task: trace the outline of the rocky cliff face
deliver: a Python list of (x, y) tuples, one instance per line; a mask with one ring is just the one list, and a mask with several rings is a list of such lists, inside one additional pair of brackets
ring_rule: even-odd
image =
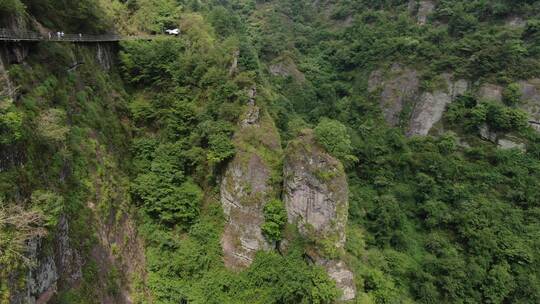
[(35, 238), (29, 241), (26, 255), (29, 267), (26, 276), (26, 288), (15, 294), (11, 299), (11, 303), (18, 304), (22, 304), (47, 303), (54, 295), (58, 291), (59, 285), (70, 286), (74, 286), (82, 279), (82, 263), (80, 255), (77, 250), (73, 248), (69, 235), (69, 226), (67, 218), (61, 217), (57, 227), (55, 237), (51, 244), (51, 252), (46, 254), (44, 239), (39, 238)]
[(7, 72), (7, 64), (4, 62), (6, 57), (1, 54), (0, 55), (0, 100), (7, 98), (13, 99), (15, 95), (15, 90)]
[(498, 85), (486, 83), (481, 86), (480, 87), (478, 91), (477, 95), (480, 100), (486, 100), (498, 102), (502, 102), (502, 97), (503, 87)]
[[(120, 183), (117, 176), (120, 169), (111, 167), (118, 165), (117, 160), (110, 151), (123, 148), (115, 147), (112, 149), (88, 151), (88, 158), (100, 165), (99, 171), (92, 165), (88, 165), (88, 181), (95, 185), (94, 198), (103, 198), (99, 210), (93, 206), (99, 205), (94, 201), (88, 202), (88, 206), (96, 220), (89, 220), (83, 234), (79, 229), (73, 233), (76, 226), (69, 224), (76, 222), (73, 214), (59, 216), (57, 227), (49, 231), (49, 235), (46, 239), (34, 238), (28, 241), (25, 257), (29, 262), (29, 266), (13, 274), (13, 284), (10, 283), (10, 303), (53, 303), (57, 294), (70, 290), (76, 290), (82, 285), (82, 268), (90, 262), (98, 265), (98, 274), (92, 283), (95, 288), (96, 303), (130, 303), (129, 294), (133, 289), (131, 283), (135, 281), (134, 275), (139, 282), (144, 279), (144, 256), (142, 244), (136, 233), (136, 227), (129, 214), (119, 211), (119, 202), (127, 202), (127, 182)], [(27, 60), (28, 50), (31, 56), (41, 50), (33, 48), (30, 44), (3, 43), (0, 47), (0, 101), (7, 97), (17, 101), (18, 95), (24, 96), (25, 92), (18, 93), (16, 87), (28, 85), (12, 81), (7, 72), (11, 65), (20, 64), (25, 70), (33, 70), (35, 60)], [(109, 45), (91, 46), (74, 46), (65, 44), (62, 51), (73, 59), (73, 63), (83, 63), (108, 70), (112, 67), (115, 48)], [(20, 155), (16, 146), (13, 150), (0, 149), (0, 172), (14, 166), (24, 167), (26, 159)], [(72, 173), (72, 165), (66, 160), (65, 168), (60, 175), (59, 184)], [(71, 70), (83, 84), (85, 80), (94, 84), (93, 79), (85, 79), (86, 75), (80, 74), (66, 63), (65, 68)], [(108, 217), (98, 213), (107, 208), (117, 210), (118, 216)], [(86, 234), (99, 237), (98, 242), (86, 239), (84, 245), (77, 237)], [(119, 296), (108, 290), (112, 283), (118, 285)], [(119, 274), (113, 283), (110, 278), (111, 270), (118, 270)], [(75, 95), (79, 87), (69, 87), (65, 89)], [(93, 134), (103, 132), (95, 126), (84, 126), (93, 129)], [(90, 244), (94, 247), (87, 252), (81, 248)], [(97, 137), (91, 139), (99, 147), (104, 147), (98, 142)], [(12, 25), (22, 29), (24, 25), (16, 22)], [(107, 96), (99, 95), (100, 99), (107, 100)], [(40, 68), (49, 68), (45, 62)], [(38, 76), (33, 84), (37, 85)], [(130, 136), (125, 136), (127, 143)], [(109, 91), (113, 95), (120, 95)]]
[(96, 59), (97, 61), (104, 70), (109, 70), (112, 68), (114, 61), (114, 55), (115, 51), (114, 49), (114, 45), (109, 43), (97, 43), (96, 50)]
[[(444, 86), (440, 89), (429, 92), (420, 92), (420, 86), (419, 73), (413, 69), (394, 64), (387, 73), (380, 69), (372, 72), (369, 78), (368, 85), (369, 92), (379, 95), (379, 103), (385, 119), (388, 124), (395, 127), (401, 124), (405, 125), (406, 132), (408, 136), (419, 135), (425, 136), (442, 117), (447, 105), (451, 103), (456, 97), (463, 94), (468, 90), (469, 86), (467, 80), (459, 79), (454, 80), (451, 74), (446, 73), (439, 76), (442, 80)], [(412, 108), (412, 114), (404, 110)]]
[[(0, 52), (4, 58), (6, 64), (9, 63), (19, 63), (23, 62), (28, 55), (29, 50), (29, 46), (27, 43), (9, 42), (7, 43), (2, 43), (0, 48)], [(0, 27), (6, 28), (13, 31), (24, 31), (28, 29), (27, 24), (22, 16), (11, 15), (4, 20), (0, 20)]]
[[(539, 131), (540, 131), (540, 79), (534, 78), (536, 79), (524, 80), (518, 82), (520, 87), (521, 101), (518, 105), (519, 108), (529, 114), (529, 121), (532, 127)], [(488, 83), (481, 85), (477, 93), (477, 97), (481, 100), (488, 100), (501, 103), (503, 100), (502, 96), (504, 88), (502, 86), (494, 84)]]
[(269, 66), (269, 71), (271, 75), (276, 76), (287, 77), (291, 77), (296, 81), (301, 83), (305, 81), (305, 77), (303, 73), (299, 70), (295, 63), (291, 58), (285, 56), (277, 59)]
[(400, 121), (400, 115), (404, 107), (408, 103), (412, 103), (416, 100), (419, 90), (419, 77), (417, 71), (409, 68), (404, 67), (398, 64), (394, 64), (388, 73), (384, 73), (383, 70), (377, 70), (371, 73), (368, 84), (368, 88), (369, 92), (374, 93), (380, 90), (380, 105), (385, 119), (390, 126), (397, 126)]
[(300, 234), (315, 245), (315, 249), (310, 255), (315, 262), (325, 268), (330, 276), (336, 281), (337, 285), (343, 292), (342, 300), (352, 300), (355, 296), (355, 287), (352, 273), (343, 262), (336, 260), (337, 253), (343, 248), (346, 240), (345, 231), (347, 222), (348, 208), (348, 186), (345, 173), (342, 164), (336, 159), (327, 153), (315, 141), (311, 131), (305, 130), (299, 139), (290, 142), (286, 150), (284, 162), (284, 192), (283, 196), (288, 216), (289, 223), (296, 224)]
[(220, 189), (222, 206), (226, 217), (226, 223), (221, 242), (224, 254), (224, 262), (228, 268), (237, 269), (249, 266), (258, 250), (267, 250), (271, 247), (262, 234), (261, 227), (264, 221), (263, 207), (269, 200), (278, 194), (273, 186), (273, 179), (279, 167), (280, 158), (282, 154), (279, 135), (271, 119), (265, 111), (260, 109), (255, 103), (256, 91), (253, 89), (248, 92), (249, 98), (247, 107), (239, 129), (234, 139), (237, 150), (236, 156), (228, 165), (222, 180)]
[(462, 79), (454, 81), (450, 74), (443, 74), (442, 77), (445, 83), (445, 88), (441, 90), (437, 90), (433, 92), (425, 92), (421, 94), (418, 102), (414, 106), (407, 135), (420, 135), (424, 136), (427, 135), (434, 125), (441, 119), (448, 104), (449, 104), (458, 96), (464, 94), (468, 88), (468, 82)]
[(428, 18), (433, 12), (435, 8), (435, 2), (430, 0), (423, 0), (419, 1), (415, 0), (410, 0), (409, 3), (409, 10), (414, 14), (416, 14), (417, 19), (417, 23), (420, 25), (425, 25), (427, 22)]
[(309, 239), (316, 242), (325, 241), (331, 241), (332, 245), (339, 248), (343, 248), (345, 241), (345, 227), (347, 222), (348, 200), (348, 187), (343, 167), (339, 161), (327, 153), (319, 146), (315, 142), (313, 135), (310, 131), (306, 131), (300, 138), (289, 143), (285, 156), (284, 165), (284, 201), (288, 214), (289, 222), (297, 225), (301, 233)]
[(519, 107), (530, 115), (530, 121), (531, 126), (540, 132), (540, 79), (530, 79), (532, 80), (518, 82), (521, 88), (522, 102)]

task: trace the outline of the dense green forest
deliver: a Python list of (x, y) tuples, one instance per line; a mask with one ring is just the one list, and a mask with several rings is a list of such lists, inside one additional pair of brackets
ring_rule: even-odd
[[(1, 42), (3, 59), (19, 47), (28, 48), (24, 62), (2, 61), (0, 88), (0, 303), (27, 303), (14, 300), (25, 288), (29, 270), (34, 268), (27, 247), (40, 238), (40, 256), (58, 255), (57, 236), (62, 234), (61, 223), (69, 219), (69, 242), (81, 258), (79, 279), (59, 277), (51, 303), (337, 303), (343, 294), (323, 268), (311, 259), (316, 246), (288, 224), (281, 167), (285, 156), (259, 144), (273, 141), (272, 127), (278, 129), (280, 151), (312, 129), (317, 145), (342, 162), (348, 181), (348, 218), (345, 248), (324, 248), (322, 256), (346, 262), (353, 274), (356, 296), (352, 303), (540, 303), (540, 132), (534, 127), (540, 96), (530, 108), (522, 86), (540, 79), (540, 0), (450, 0), (426, 1), (384, 0), (330, 1), (294, 0), (0, 0), (0, 28), (25, 24), (24, 28), (94, 34), (115, 32), (125, 35), (155, 35), (153, 40), (127, 40), (111, 46), (41, 42), (23, 46)], [(272, 196), (264, 206), (263, 234), (271, 248), (259, 251), (248, 268), (233, 271), (224, 265), (221, 238), (227, 218), (220, 201), (221, 180), (232, 159), (252, 150), (270, 164)], [(469, 84), (444, 107), (444, 112), (427, 136), (408, 136), (409, 123), (422, 100), (420, 92), (446, 91), (445, 72)], [(395, 124), (387, 122), (381, 101), (393, 76), (407, 68), (418, 78), (417, 95), (402, 104)], [(266, 122), (257, 134), (241, 134), (253, 97)], [(499, 88), (499, 100), (481, 94), (486, 83)], [(95, 58), (104, 48), (112, 55), (108, 65)], [(376, 71), (381, 71), (382, 87), (371, 88)], [(162, 35), (166, 29), (181, 28), (179, 37)], [(332, 179), (334, 172), (319, 172), (321, 181)], [(516, 142), (508, 149), (500, 146), (501, 139)], [(424, 23), (419, 20), (426, 7), (431, 7)]]

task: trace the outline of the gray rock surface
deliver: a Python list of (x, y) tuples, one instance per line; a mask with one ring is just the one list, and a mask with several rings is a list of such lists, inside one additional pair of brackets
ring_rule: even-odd
[(493, 143), (497, 143), (498, 134), (490, 129), (488, 125), (486, 123), (479, 128), (479, 134), (482, 139)]
[(99, 65), (105, 70), (110, 70), (114, 63), (113, 54), (114, 52), (112, 48), (111, 44), (107, 44), (97, 43), (96, 52), (96, 59)]
[(418, 7), (417, 20), (418, 24), (422, 25), (426, 25), (428, 17), (432, 14), (435, 8), (435, 4), (433, 1), (425, 0), (424, 0), (419, 2)]
[[(28, 55), (29, 51), (29, 45), (26, 43), (11, 43), (7, 44), (1, 44), (0, 51), (6, 60), (6, 63), (22, 63)], [(0, 20), (1, 27), (6, 28), (13, 31), (24, 31), (28, 30), (27, 24), (24, 16), (20, 15), (9, 15), (5, 18), (1, 18), (4, 20)]]
[(381, 90), (380, 101), (380, 105), (385, 119), (390, 126), (397, 126), (399, 122), (399, 117), (404, 107), (405, 103), (411, 103), (417, 98), (419, 91), (419, 79), (417, 71), (409, 68), (403, 67), (398, 64), (394, 64), (388, 74), (386, 76), (382, 71), (378, 70), (374, 71), (370, 76), (368, 82), (368, 90), (371, 92), (375, 92), (380, 89)]
[(82, 260), (78, 251), (74, 249), (70, 243), (69, 230), (69, 224), (66, 217), (62, 216), (59, 221), (56, 237), (55, 248), (55, 259), (59, 274), (63, 284), (70, 286), (76, 285), (82, 278)]
[(322, 259), (316, 262), (318, 264), (325, 268), (330, 278), (331, 278), (336, 282), (336, 286), (342, 291), (341, 301), (348, 301), (353, 300), (356, 296), (356, 287), (354, 281), (354, 277), (353, 273), (349, 270), (347, 266), (344, 262), (337, 260), (326, 260)]
[(13, 99), (15, 95), (15, 90), (7, 72), (7, 64), (3, 61), (5, 61), (1, 53), (0, 55), (0, 102), (5, 98)]
[(526, 26), (526, 20), (519, 16), (511, 16), (507, 18), (505, 22), (507, 26), (511, 27), (512, 28), (521, 28)]
[(311, 131), (305, 131), (298, 140), (289, 143), (285, 156), (284, 165), (284, 202), (287, 210), (289, 222), (297, 225), (301, 233), (307, 238), (317, 242), (326, 239), (330, 239), (336, 247), (343, 248), (345, 241), (345, 228), (347, 221), (348, 199), (348, 187), (343, 167), (339, 161), (324, 151), (321, 147), (316, 144)]
[(419, 135), (423, 136), (427, 135), (435, 123), (437, 123), (442, 117), (447, 105), (451, 103), (452, 100), (448, 93), (438, 91), (433, 93), (427, 92), (422, 94), (418, 103), (416, 104), (411, 118), (409, 130), (407, 134), (409, 136)]
[(407, 133), (408, 136), (419, 135), (426, 136), (433, 126), (441, 119), (446, 108), (456, 97), (465, 93), (468, 88), (468, 82), (462, 79), (455, 81), (452, 80), (450, 74), (445, 74), (441, 76), (446, 81), (446, 89), (433, 92), (426, 92), (421, 95), (419, 101), (415, 104), (411, 118), (409, 129)]
[(287, 57), (282, 57), (277, 60), (273, 63), (269, 65), (269, 70), (270, 74), (274, 76), (289, 77), (289, 76), (299, 82), (304, 82), (305, 78), (304, 74), (300, 71), (293, 60)]
[(310, 255), (316, 264), (323, 266), (331, 278), (335, 280), (338, 288), (342, 290), (343, 294), (341, 300), (346, 301), (354, 299), (356, 294), (353, 274), (342, 261), (324, 258), (329, 247), (339, 251), (343, 248), (346, 240), (345, 229), (347, 223), (348, 205), (348, 185), (342, 164), (336, 159), (324, 151), (315, 141), (311, 130), (304, 130), (299, 139), (291, 141), (286, 150), (284, 165), (284, 201), (287, 211), (289, 223), (297, 225), (300, 234), (315, 244), (315, 252)]
[(520, 143), (517, 139), (509, 137), (510, 138), (502, 138), (497, 141), (498, 148), (506, 150), (507, 149), (518, 149), (522, 151), (526, 150), (525, 149), (525, 145), (524, 143)]
[(502, 102), (502, 97), (503, 87), (498, 85), (492, 84), (485, 84), (480, 87), (480, 88), (478, 92), (478, 98), (481, 100), (487, 100), (499, 102)]
[(417, 19), (417, 23), (420, 25), (425, 25), (427, 22), (428, 17), (432, 14), (435, 8), (436, 4), (434, 1), (430, 0), (410, 0), (408, 4), (408, 9), (411, 14), (415, 15)]
[(233, 269), (240, 269), (250, 265), (256, 252), (260, 250), (268, 250), (272, 247), (263, 236), (261, 229), (264, 219), (263, 209), (265, 204), (276, 195), (272, 185), (272, 175), (282, 153), (279, 135), (276, 128), (267, 113), (259, 109), (255, 102), (256, 91), (252, 88), (248, 93), (248, 105), (238, 131), (234, 139), (237, 150), (235, 157), (228, 165), (222, 179), (220, 189), (220, 198), (226, 219), (226, 223), (221, 241), (224, 255), (224, 262), (227, 267)]
[(10, 303), (23, 304), (47, 303), (53, 296), (61, 285), (72, 286), (78, 283), (82, 278), (82, 262), (79, 253), (74, 249), (70, 243), (68, 221), (66, 217), (62, 216), (57, 227), (55, 237), (53, 241), (53, 250), (49, 251), (45, 250), (44, 239), (40, 238), (33, 238), (28, 243), (26, 254), (29, 267), (26, 276), (26, 285), (22, 294), (15, 295), (12, 299)]
[(20, 300), (15, 300), (16, 303), (25, 303), (32, 304), (36, 303), (36, 300), (40, 298), (42, 294), (46, 293), (50, 290), (56, 291), (57, 287), (57, 281), (59, 276), (54, 258), (52, 255), (41, 255), (43, 248), (41, 239), (33, 239), (29, 241), (27, 258), (29, 259), (31, 265), (26, 276), (26, 294), (23, 301), (17, 302)]
[(521, 89), (522, 99), (522, 103), (518, 105), (520, 108), (529, 114), (529, 121), (532, 127), (540, 132), (540, 79), (537, 78), (526, 81), (520, 81), (519, 84)]
[(241, 159), (236, 159), (231, 162), (228, 167), (221, 185), (221, 201), (225, 216), (227, 221), (222, 239), (222, 245), (224, 252), (224, 257), (225, 265), (230, 268), (240, 268), (250, 265), (256, 252), (263, 249), (266, 250), (270, 248), (263, 235), (260, 227), (264, 221), (263, 209), (269, 190), (269, 185), (270, 171), (259, 156), (254, 154), (250, 156), (247, 165)]

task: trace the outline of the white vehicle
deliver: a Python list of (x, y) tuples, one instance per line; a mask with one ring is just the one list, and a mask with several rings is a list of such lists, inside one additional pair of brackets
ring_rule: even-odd
[(180, 33), (180, 29), (176, 28), (174, 29), (168, 29), (166, 30), (167, 34), (172, 35), (179, 35)]

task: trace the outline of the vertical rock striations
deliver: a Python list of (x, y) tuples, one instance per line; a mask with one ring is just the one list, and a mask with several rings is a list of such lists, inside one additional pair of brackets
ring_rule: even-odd
[(529, 114), (529, 122), (534, 129), (540, 132), (540, 79), (536, 78), (525, 81), (520, 81), (519, 83), (521, 90), (521, 97), (522, 101), (519, 105), (520, 108)]
[(380, 97), (380, 106), (386, 121), (390, 126), (397, 126), (400, 122), (400, 115), (407, 104), (412, 104), (417, 97), (419, 90), (419, 83), (418, 71), (404, 67), (398, 64), (394, 64), (386, 76), (382, 70), (377, 70), (371, 73), (369, 78), (368, 89), (370, 93), (374, 93), (378, 90), (381, 90)]
[(288, 221), (292, 224), (296, 224), (302, 236), (315, 245), (314, 251), (309, 254), (315, 263), (324, 267), (343, 292), (342, 300), (352, 300), (355, 296), (355, 287), (352, 273), (343, 262), (335, 259), (339, 252), (344, 246), (346, 238), (345, 233), (348, 211), (348, 186), (345, 173), (342, 164), (336, 159), (327, 153), (315, 142), (312, 131), (308, 130), (303, 132), (299, 139), (290, 142), (287, 148), (284, 163), (284, 201), (288, 215)]
[(408, 7), (410, 12), (416, 15), (417, 19), (417, 24), (421, 25), (425, 25), (428, 21), (428, 17), (432, 14), (434, 10), (436, 5), (434, 1), (428, 0), (419, 0), (421, 1), (414, 0), (410, 0), (409, 3)]
[(249, 100), (244, 116), (241, 120), (240, 128), (234, 139), (237, 150), (235, 157), (228, 165), (222, 180), (220, 189), (222, 206), (226, 217), (226, 223), (221, 242), (223, 249), (225, 266), (232, 269), (239, 269), (250, 265), (256, 252), (260, 250), (269, 250), (270, 246), (262, 235), (261, 226), (264, 221), (263, 208), (267, 201), (277, 196), (276, 190), (273, 186), (273, 179), (279, 171), (280, 158), (282, 153), (279, 135), (273, 121), (265, 111), (255, 104), (256, 90), (251, 88), (248, 93)]
[(315, 142), (311, 131), (306, 131), (300, 138), (289, 143), (284, 162), (284, 201), (287, 210), (289, 222), (297, 225), (300, 232), (311, 241), (318, 242), (327, 242), (338, 248), (343, 248), (345, 241), (345, 227), (347, 222), (348, 200), (348, 187), (343, 167), (339, 161), (327, 153), (319, 146)]
[(407, 134), (408, 136), (419, 135), (426, 136), (434, 125), (441, 119), (446, 108), (454, 99), (460, 95), (462, 95), (468, 90), (468, 83), (464, 79), (453, 81), (450, 74), (444, 74), (440, 77), (444, 78), (446, 89), (444, 90), (437, 90), (433, 92), (426, 92), (422, 93), (419, 100), (415, 105), (412, 114), (409, 127)]
[[(15, 293), (11, 298), (10, 303), (21, 304), (47, 303), (61, 287), (74, 286), (78, 284), (82, 278), (82, 261), (79, 252), (72, 246), (69, 234), (69, 227), (67, 218), (63, 215), (59, 221), (54, 238), (51, 244), (47, 243), (44, 238), (38, 237), (31, 239), (28, 243), (26, 254), (27, 261), (29, 266), (26, 275), (25, 288)], [(45, 249), (51, 247), (51, 252)]]

